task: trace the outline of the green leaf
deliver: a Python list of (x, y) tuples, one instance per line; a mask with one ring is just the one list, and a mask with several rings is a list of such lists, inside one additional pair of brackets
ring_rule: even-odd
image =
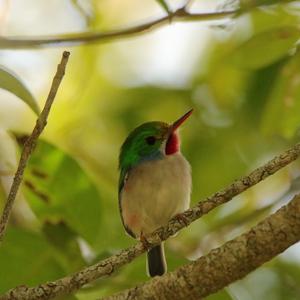
[(234, 63), (242, 67), (252, 69), (256, 69), (264, 67), (273, 63), (277, 61), (281, 58), (287, 55), (289, 51), (293, 48), (300, 37), (300, 32), (299, 28), (292, 26), (287, 26), (280, 28), (276, 28), (259, 34), (254, 36), (237, 48), (235, 52), (232, 57)]
[(268, 98), (268, 101), (265, 107), (261, 127), (265, 135), (266, 134), (280, 134), (286, 137), (291, 138), (300, 127), (300, 91), (299, 78), (300, 56), (298, 53), (288, 61), (281, 69), (273, 85), (273, 88)]
[(45, 222), (42, 229), (49, 243), (53, 248), (55, 256), (62, 266), (63, 266), (66, 273), (72, 273), (80, 269), (85, 266), (85, 262), (82, 257), (81, 251), (77, 239), (77, 234), (73, 231), (63, 222), (55, 223)]
[(296, 7), (288, 6), (283, 4), (269, 7), (264, 9), (257, 8), (252, 10), (249, 14), (253, 36), (257, 35), (260, 33), (266, 32), (278, 28), (282, 28), (288, 26), (293, 26), (297, 27), (299, 23), (299, 11)]
[(156, 0), (165, 11), (168, 15), (170, 14), (170, 10), (168, 5), (166, 1), (162, 0)]
[(240, 0), (240, 6), (242, 10), (247, 10), (253, 8), (255, 8), (259, 6), (268, 5), (282, 4), (282, 2), (289, 3), (287, 2), (292, 2), (295, 0), (283, 0), (285, 1), (279, 0)]
[(31, 286), (56, 279), (65, 275), (64, 272), (54, 257), (52, 251), (47, 242), (41, 235), (16, 228), (8, 228), (4, 241), (1, 245), (0, 258), (0, 294), (18, 285), (25, 284)]
[(97, 188), (75, 160), (61, 150), (46, 142), (40, 141), (31, 159), (25, 175), (25, 195), (29, 202), (32, 209), (39, 219), (43, 221), (58, 222), (64, 222), (74, 231), (92, 245), (93, 245), (98, 237), (101, 227), (101, 217), (102, 211), (101, 206), (101, 202)]
[(31, 93), (27, 88), (22, 81), (18, 76), (2, 66), (0, 68), (0, 88), (1, 88), (8, 91), (12, 93), (18, 97), (26, 103), (36, 114), (37, 115), (39, 115), (40, 111), (40, 110), (36, 101)]
[(297, 244), (290, 248), (284, 253), (283, 257), (275, 260), (273, 266), (272, 264), (272, 268), (278, 275), (279, 273), (280, 281), (279, 283), (280, 287), (281, 295), (283, 295), (283, 299), (293, 299), (295, 300), (299, 298), (300, 274), (300, 264), (298, 259), (294, 255), (290, 255), (288, 252), (297, 253)]

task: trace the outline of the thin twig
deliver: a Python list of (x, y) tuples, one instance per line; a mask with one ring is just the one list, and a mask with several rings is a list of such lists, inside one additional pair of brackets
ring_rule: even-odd
[(7, 48), (28, 48), (46, 46), (69, 46), (76, 45), (87, 42), (99, 42), (122, 38), (135, 35), (142, 32), (152, 30), (170, 21), (170, 19), (173, 21), (208, 21), (234, 17), (234, 16), (239, 14), (240, 10), (231, 10), (219, 12), (205, 13), (190, 13), (181, 8), (166, 16), (135, 26), (129, 27), (124, 29), (108, 31), (109, 32), (88, 32), (68, 34), (58, 36), (36, 37), (27, 38), (19, 37), (0, 37), (0, 48), (4, 49)]
[(31, 134), (26, 141), (23, 148), (17, 170), (15, 174), (13, 182), (0, 220), (0, 241), (2, 241), (7, 225), (12, 208), (19, 189), (21, 183), (23, 178), (24, 171), (30, 156), (35, 147), (37, 141), (39, 137), (46, 125), (48, 116), (53, 102), (63, 77), (65, 73), (66, 64), (67, 64), (70, 53), (64, 50), (61, 61), (57, 68), (57, 70), (52, 82), (51, 88), (46, 101), (45, 105), (36, 122), (36, 124)]
[[(169, 221), (167, 225), (158, 229), (154, 233), (147, 237), (148, 244), (152, 247), (159, 244), (183, 228), (213, 209), (229, 201), (235, 196), (239, 194), (263, 180), (289, 164), (298, 158), (300, 154), (300, 142), (294, 146), (268, 162), (264, 165), (258, 168), (248, 175), (236, 181), (223, 190), (204, 200), (199, 202), (196, 206), (186, 211), (182, 214), (182, 218), (174, 218)], [(84, 285), (102, 277), (110, 275), (122, 266), (128, 263), (146, 251), (142, 243), (138, 242), (137, 244), (129, 248), (123, 250), (119, 253), (108, 258), (94, 265), (87, 267), (76, 273), (52, 282), (41, 284), (35, 287), (20, 286), (10, 290), (4, 295), (0, 296), (0, 300), (28, 300), (49, 299), (69, 293), (79, 289)]]

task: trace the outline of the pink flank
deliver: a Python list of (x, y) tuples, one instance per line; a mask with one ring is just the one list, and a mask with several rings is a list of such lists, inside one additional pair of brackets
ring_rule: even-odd
[(180, 142), (178, 134), (175, 132), (173, 132), (168, 139), (165, 150), (166, 155), (169, 155), (174, 154), (178, 152), (180, 148)]

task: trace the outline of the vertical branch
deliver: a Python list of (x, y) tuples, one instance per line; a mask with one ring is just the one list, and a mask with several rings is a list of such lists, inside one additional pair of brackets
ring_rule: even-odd
[(47, 119), (52, 105), (56, 95), (61, 82), (65, 73), (66, 64), (67, 64), (70, 53), (64, 50), (61, 60), (60, 64), (58, 65), (57, 70), (52, 82), (51, 88), (46, 101), (45, 105), (36, 122), (36, 124), (31, 134), (26, 141), (23, 148), (17, 170), (15, 174), (13, 182), (0, 220), (0, 241), (2, 241), (5, 232), (12, 208), (20, 186), (26, 166), (30, 156), (34, 149), (37, 141), (47, 123)]

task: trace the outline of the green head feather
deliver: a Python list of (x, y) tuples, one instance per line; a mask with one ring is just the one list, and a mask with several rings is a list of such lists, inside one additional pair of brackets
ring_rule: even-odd
[(167, 137), (169, 126), (167, 123), (161, 122), (149, 122), (141, 125), (134, 129), (129, 135), (126, 139), (121, 148), (119, 159), (119, 168), (121, 173), (120, 176), (119, 189), (121, 189), (123, 185), (124, 178), (129, 169), (133, 167), (146, 160), (159, 159), (161, 156), (160, 148), (163, 142)]

